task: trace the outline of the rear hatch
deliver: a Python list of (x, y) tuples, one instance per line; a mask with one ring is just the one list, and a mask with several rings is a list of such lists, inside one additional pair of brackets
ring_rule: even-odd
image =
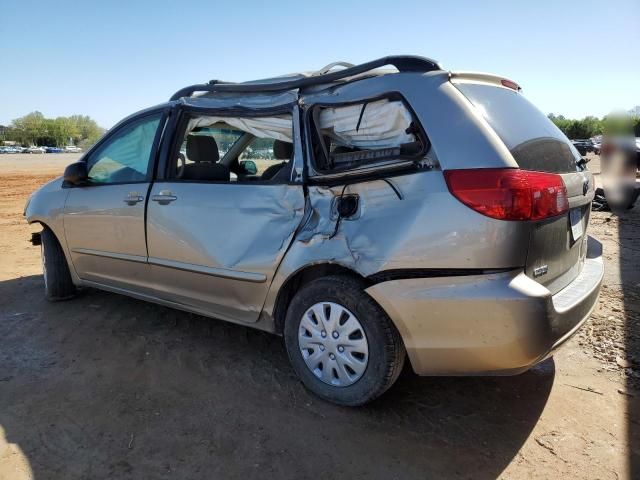
[(541, 112), (515, 89), (487, 83), (455, 82), (456, 86), (478, 110), (512, 154), (520, 169), (561, 175), (567, 191), (570, 208), (566, 214), (533, 222), (529, 241), (525, 273), (555, 293), (563, 288), (579, 274), (586, 252), (586, 234), (594, 188), (593, 176), (580, 164), (581, 156), (564, 134)]

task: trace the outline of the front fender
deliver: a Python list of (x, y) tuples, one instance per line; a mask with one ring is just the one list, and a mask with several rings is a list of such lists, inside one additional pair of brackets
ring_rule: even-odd
[(63, 177), (59, 177), (42, 186), (30, 196), (25, 206), (24, 213), (26, 221), (30, 224), (39, 223), (48, 228), (54, 233), (60, 244), (64, 252), (69, 266), (72, 279), (74, 284), (79, 285), (80, 281), (74, 269), (68, 249), (66, 239), (64, 233), (64, 209), (69, 190), (62, 187)]
[(45, 224), (59, 237), (63, 232), (63, 218), (64, 206), (69, 190), (62, 188), (62, 176), (47, 183), (34, 192), (29, 198), (24, 210), (24, 216), (29, 224), (37, 222)]

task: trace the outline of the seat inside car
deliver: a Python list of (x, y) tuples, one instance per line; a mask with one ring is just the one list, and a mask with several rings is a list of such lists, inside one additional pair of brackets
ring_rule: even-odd
[(187, 138), (186, 152), (188, 159), (193, 162), (185, 165), (181, 178), (185, 180), (226, 181), (230, 181), (230, 171), (228, 167), (219, 163), (219, 152), (217, 144), (214, 138), (210, 136), (190, 134)]
[(273, 151), (275, 159), (283, 160), (282, 162), (275, 164), (267, 168), (263, 173), (261, 177), (262, 180), (271, 180), (275, 179), (284, 180), (289, 173), (290, 169), (285, 167), (289, 166), (293, 155), (293, 147), (292, 143), (287, 142), (280, 140), (275, 140), (273, 144)]

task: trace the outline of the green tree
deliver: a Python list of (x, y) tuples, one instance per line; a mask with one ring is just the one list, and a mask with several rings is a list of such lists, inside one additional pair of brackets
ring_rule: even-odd
[(602, 133), (603, 129), (602, 121), (593, 116), (587, 116), (580, 120), (568, 119), (561, 115), (556, 116), (552, 113), (547, 116), (567, 137), (572, 139), (583, 138), (589, 138)]
[(55, 145), (60, 147), (68, 144), (71, 138), (79, 138), (79, 132), (77, 126), (70, 118), (64, 117), (57, 117), (56, 119), (51, 121), (51, 129), (54, 133), (53, 136), (55, 139)]
[(13, 120), (11, 126), (14, 129), (19, 141), (24, 144), (33, 145), (37, 139), (46, 135), (46, 124), (45, 119), (42, 113), (38, 111), (36, 111), (17, 119)]
[(75, 127), (76, 131), (74, 137), (74, 142), (78, 144), (83, 141), (94, 143), (100, 138), (104, 131), (102, 128), (98, 126), (96, 122), (88, 116), (78, 115), (74, 115), (69, 118)]
[(571, 120), (566, 119), (563, 115), (559, 115), (557, 116), (552, 113), (548, 115), (548, 117), (566, 136)]
[(80, 115), (74, 115), (70, 117), (58, 117), (54, 119), (48, 119), (40, 112), (36, 111), (17, 119), (13, 120), (5, 135), (7, 140), (13, 140), (25, 145), (65, 146), (71, 142), (86, 149), (98, 140), (104, 131), (95, 121), (88, 116)]

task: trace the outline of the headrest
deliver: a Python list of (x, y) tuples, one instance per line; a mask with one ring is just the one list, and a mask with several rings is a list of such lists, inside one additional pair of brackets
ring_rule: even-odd
[(276, 159), (287, 160), (291, 160), (293, 152), (293, 147), (292, 143), (287, 142), (280, 140), (275, 140), (273, 144), (273, 152)]
[(198, 135), (188, 135), (187, 138), (186, 154), (189, 159), (197, 163), (202, 162), (207, 162), (216, 163), (219, 159), (219, 153), (217, 144), (214, 138), (210, 136)]

